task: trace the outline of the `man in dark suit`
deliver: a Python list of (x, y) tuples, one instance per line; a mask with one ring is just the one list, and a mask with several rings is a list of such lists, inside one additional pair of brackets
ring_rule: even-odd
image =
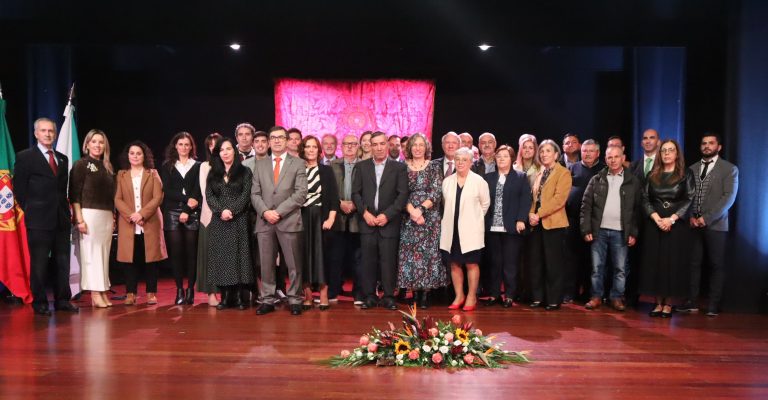
[(287, 133), (283, 127), (277, 126), (269, 130), (272, 153), (271, 157), (255, 161), (255, 168), (251, 193), (252, 204), (258, 216), (254, 230), (259, 243), (262, 283), (262, 303), (255, 313), (262, 315), (274, 311), (276, 283), (275, 263), (279, 246), (285, 259), (280, 261), (287, 265), (290, 283), (287, 292), (291, 315), (301, 315), (301, 303), (302, 237), (303, 227), (300, 209), (306, 199), (308, 188), (304, 161), (286, 152)]
[(362, 288), (366, 298), (361, 307), (366, 309), (375, 307), (378, 303), (375, 291), (377, 277), (379, 273), (384, 293), (380, 306), (396, 311), (397, 307), (394, 297), (397, 271), (397, 255), (402, 212), (408, 199), (408, 187), (407, 168), (405, 164), (388, 159), (388, 147), (386, 134), (382, 132), (374, 132), (371, 139), (372, 158), (357, 163), (353, 174), (352, 197), (359, 216), (359, 225), (363, 263), (362, 274)]
[(361, 266), (360, 261), (360, 237), (355, 205), (352, 199), (352, 191), (353, 171), (358, 160), (357, 153), (359, 145), (358, 138), (353, 134), (348, 134), (342, 140), (342, 151), (343, 157), (332, 161), (331, 165), (338, 189), (338, 194), (340, 201), (340, 211), (330, 232), (326, 232), (331, 249), (329, 272), (328, 273), (329, 299), (335, 299), (342, 291), (342, 278), (344, 271), (349, 271), (354, 277), (354, 305), (362, 305), (364, 299), (360, 287)]
[(700, 278), (704, 251), (707, 252), (710, 269), (709, 302), (706, 315), (713, 317), (718, 315), (724, 281), (726, 239), (728, 230), (728, 211), (734, 203), (738, 189), (738, 167), (718, 156), (722, 147), (720, 137), (714, 133), (706, 133), (701, 137), (700, 148), (702, 159), (689, 167), (696, 179), (696, 190), (690, 209), (689, 223), (692, 229), (691, 281), (689, 299), (678, 311), (694, 312), (698, 311), (697, 299), (699, 295)]
[(456, 152), (462, 144), (459, 137), (455, 132), (451, 131), (444, 135), (441, 140), (444, 156), (430, 161), (439, 165), (441, 173), (441, 179), (448, 175), (455, 173), (455, 164), (454, 157)]
[(55, 122), (46, 118), (40, 118), (34, 122), (34, 134), (37, 141), (36, 145), (17, 154), (13, 178), (14, 194), (25, 214), (31, 267), (31, 286), (34, 312), (39, 315), (50, 315), (46, 289), (48, 274), (49, 254), (53, 256), (55, 263), (55, 274), (53, 278), (54, 306), (57, 311), (79, 312), (78, 307), (70, 303), (71, 293), (69, 285), (71, 216), (67, 196), (68, 170), (68, 157), (52, 149), (57, 134)]
[(643, 149), (644, 154), (642, 158), (634, 161), (631, 163), (630, 168), (631, 172), (640, 179), (643, 184), (645, 183), (645, 178), (651, 170), (655, 161), (655, 157), (658, 152), (660, 140), (659, 139), (659, 133), (654, 129), (648, 129), (643, 132), (641, 145)]

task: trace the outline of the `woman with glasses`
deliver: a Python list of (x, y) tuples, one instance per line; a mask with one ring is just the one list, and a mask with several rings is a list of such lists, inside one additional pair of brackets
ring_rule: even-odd
[(656, 157), (646, 181), (642, 203), (646, 218), (642, 239), (642, 266), (640, 280), (640, 293), (655, 297), (655, 305), (649, 314), (652, 317), (670, 318), (672, 314), (672, 297), (686, 297), (690, 281), (687, 254), (690, 250), (688, 246), (690, 232), (685, 220), (678, 222), (686, 214), (695, 192), (695, 181), (690, 169), (686, 168), (683, 156), (676, 141), (666, 139), (661, 145), (661, 149)]

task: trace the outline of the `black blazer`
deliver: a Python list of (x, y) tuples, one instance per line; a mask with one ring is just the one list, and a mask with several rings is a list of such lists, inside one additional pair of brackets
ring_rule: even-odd
[(319, 172), (320, 184), (322, 188), (321, 197), (323, 222), (328, 218), (330, 211), (336, 211), (337, 215), (340, 209), (337, 184), (331, 167), (322, 164), (318, 164)]
[[(516, 227), (516, 222), (521, 221), (527, 223), (532, 201), (531, 189), (526, 175), (519, 171), (511, 170), (506, 177), (502, 197), (502, 215), (504, 227), (508, 234), (517, 234)], [(496, 190), (499, 178), (499, 171), (488, 173), (484, 178), (488, 184), (491, 201), (488, 211), (485, 216), (485, 221), (486, 231), (490, 231), (492, 224), (496, 200)]]
[(638, 178), (641, 185), (645, 184), (644, 161), (644, 156), (641, 156), (638, 160), (632, 161), (629, 168), (632, 174)]
[[(352, 197), (358, 212), (360, 233), (373, 233), (378, 230), (383, 237), (399, 238), (402, 211), (406, 204), (409, 195), (407, 169), (406, 164), (390, 160), (386, 162), (379, 186), (379, 194), (378, 209), (374, 207), (374, 200), (376, 192), (376, 178), (373, 159), (367, 159), (356, 164), (353, 174)], [(362, 216), (366, 210), (375, 215), (383, 213), (388, 218), (388, 223), (383, 227), (369, 227)]]
[(163, 211), (173, 210), (184, 212), (190, 214), (199, 214), (200, 206), (196, 207), (193, 212), (188, 206), (187, 202), (190, 197), (202, 202), (202, 195), (199, 183), (199, 176), (200, 162), (196, 162), (183, 178), (174, 165), (174, 163), (164, 163), (159, 170), (160, 176), (163, 186), (164, 196), (162, 206)]
[(48, 159), (41, 153), (36, 144), (32, 147), (17, 153), (14, 169), (13, 183), (14, 195), (25, 214), (25, 220), (27, 228), (45, 230), (67, 229), (71, 228), (71, 216), (67, 196), (68, 172), (68, 159), (64, 154), (54, 151), (55, 156), (58, 161), (57, 173), (55, 176), (48, 163)]

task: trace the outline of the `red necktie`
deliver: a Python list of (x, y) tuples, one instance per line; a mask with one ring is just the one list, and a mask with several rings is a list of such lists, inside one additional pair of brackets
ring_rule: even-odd
[(54, 158), (54, 154), (52, 150), (48, 150), (49, 160), (48, 158), (49, 165), (52, 170), (54, 175), (57, 175), (57, 165)]
[(275, 160), (275, 165), (273, 173), (274, 173), (274, 177), (273, 175), (275, 185), (277, 185), (279, 177), (280, 171), (280, 163), (281, 159), (280, 157), (276, 157)]

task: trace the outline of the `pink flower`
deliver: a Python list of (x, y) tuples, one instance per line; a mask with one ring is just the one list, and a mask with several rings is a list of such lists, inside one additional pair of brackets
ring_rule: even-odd
[(364, 346), (369, 344), (369, 337), (366, 335), (362, 336), (361, 336), (359, 341), (360, 345), (360, 346)]
[(341, 356), (342, 358), (346, 358), (350, 356), (350, 352), (347, 350), (342, 350), (341, 352)]
[(482, 336), (483, 334), (483, 332), (479, 329), (475, 329), (474, 333), (478, 336)]
[(369, 343), (367, 347), (368, 351), (372, 353), (374, 353), (377, 351), (378, 347), (376, 343)]
[(439, 332), (438, 329), (433, 327), (429, 329), (429, 333), (431, 337), (435, 337), (437, 336)]
[(454, 334), (451, 332), (449, 332), (445, 334), (444, 339), (448, 341), (448, 342), (452, 342), (454, 338)]
[(439, 364), (443, 361), (443, 357), (441, 353), (437, 352), (433, 354), (431, 359), (434, 364)]
[(455, 314), (452, 318), (452, 320), (453, 324), (458, 325), (460, 325), (462, 322), (462, 318), (460, 314)]
[(414, 360), (418, 359), (420, 354), (418, 349), (414, 349), (409, 352), (408, 357), (410, 360)]
[(474, 360), (474, 356), (471, 354), (466, 354), (463, 358), (463, 359), (465, 363), (470, 365), (472, 364)]

